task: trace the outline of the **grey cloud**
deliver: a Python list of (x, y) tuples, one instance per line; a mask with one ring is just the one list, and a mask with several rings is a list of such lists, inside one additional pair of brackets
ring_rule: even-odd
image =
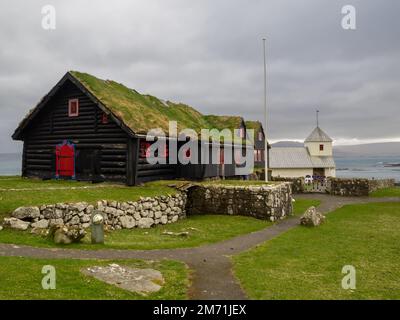
[[(179, 0), (127, 1), (119, 0), (111, 1), (41, 1), (3, 0), (0, 5), (0, 106), (3, 113), (0, 119), (1, 153), (21, 147), (9, 138), (13, 130), (24, 115), (59, 79), (68, 70), (82, 70), (104, 78), (116, 80), (145, 93), (150, 93), (161, 98), (188, 103), (205, 113), (236, 114), (251, 119), (263, 119), (263, 100), (262, 37), (268, 36), (268, 80), (269, 136), (275, 140), (283, 138), (301, 139), (307, 135), (315, 123), (314, 112), (317, 107), (321, 110), (321, 123), (328, 133), (336, 139), (380, 139), (400, 137), (398, 126), (399, 77), (400, 27), (398, 16), (400, 4), (397, 0), (351, 0), (357, 11), (357, 31), (344, 31), (340, 26), (341, 17), (340, 8), (350, 1), (316, 0), (299, 1), (289, 0), (262, 1), (226, 0), (189, 1)], [(41, 6), (52, 3), (57, 9), (57, 30), (45, 32), (41, 27)]]

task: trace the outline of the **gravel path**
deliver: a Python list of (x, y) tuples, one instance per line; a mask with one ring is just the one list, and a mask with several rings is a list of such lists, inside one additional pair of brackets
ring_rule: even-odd
[[(188, 292), (191, 299), (246, 299), (247, 297), (232, 273), (232, 265), (229, 257), (251, 248), (275, 237), (298, 225), (299, 217), (292, 217), (259, 231), (240, 236), (214, 244), (194, 248), (149, 250), (116, 250), (112, 249), (100, 250), (86, 250), (51, 248), (41, 248), (25, 246), (19, 246), (8, 244), (0, 244), (0, 256), (17, 256), (56, 259), (68, 258), (79, 259), (127, 259), (131, 258), (144, 259), (169, 259), (182, 261), (188, 265), (193, 271), (192, 285)], [(323, 213), (327, 213), (348, 204), (352, 204), (380, 202), (400, 202), (400, 197), (393, 198), (343, 197), (338, 197), (321, 194), (308, 194), (306, 195), (295, 195), (296, 199), (317, 199), (322, 202), (318, 209)]]

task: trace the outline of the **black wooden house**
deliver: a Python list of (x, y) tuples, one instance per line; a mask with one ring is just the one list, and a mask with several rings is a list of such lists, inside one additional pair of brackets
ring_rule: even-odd
[[(195, 164), (191, 165), (173, 164), (149, 164), (147, 160), (147, 151), (150, 143), (146, 139), (146, 133), (153, 128), (160, 128), (167, 132), (169, 121), (174, 120), (178, 122), (178, 129), (191, 128), (197, 131), (202, 128), (231, 129), (239, 129), (240, 138), (246, 138), (246, 122), (240, 117), (205, 116), (189, 106), (161, 100), (149, 95), (143, 95), (116, 82), (108, 80), (102, 80), (88, 74), (72, 71), (67, 73), (23, 120), (13, 134), (13, 139), (23, 141), (22, 176), (47, 179), (60, 178), (68, 178), (91, 181), (117, 181), (132, 185), (153, 180), (181, 178), (196, 179), (219, 176), (235, 176), (235, 159), (232, 159), (232, 164), (226, 164), (223, 158), (220, 164)], [(256, 149), (263, 150), (262, 134), (256, 133)], [(254, 153), (260, 165), (263, 159), (255, 149)], [(223, 148), (223, 144), (216, 147)], [(167, 136), (167, 141), (172, 138)], [(165, 150), (166, 156), (169, 150)]]

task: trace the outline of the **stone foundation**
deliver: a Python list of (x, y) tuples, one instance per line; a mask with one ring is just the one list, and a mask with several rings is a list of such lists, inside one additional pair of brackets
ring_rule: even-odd
[(292, 213), (292, 197), (291, 184), (286, 182), (275, 185), (269, 186), (240, 186), (216, 185), (195, 185), (188, 189), (188, 200), (186, 209), (188, 215), (205, 214), (239, 215), (250, 216), (260, 219), (273, 221), (284, 218)]

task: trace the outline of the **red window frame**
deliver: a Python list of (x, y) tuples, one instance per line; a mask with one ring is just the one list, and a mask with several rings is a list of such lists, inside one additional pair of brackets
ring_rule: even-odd
[(103, 124), (108, 124), (109, 120), (109, 116), (105, 113), (103, 112), (101, 120), (102, 125)]
[(68, 116), (71, 117), (75, 117), (79, 116), (79, 99), (69, 99), (68, 102)]
[(140, 158), (149, 158), (150, 156), (150, 149), (151, 143), (146, 141), (141, 141), (140, 144), (139, 150), (139, 154)]
[(322, 144), (319, 145), (319, 150), (322, 151), (324, 151), (324, 145)]

